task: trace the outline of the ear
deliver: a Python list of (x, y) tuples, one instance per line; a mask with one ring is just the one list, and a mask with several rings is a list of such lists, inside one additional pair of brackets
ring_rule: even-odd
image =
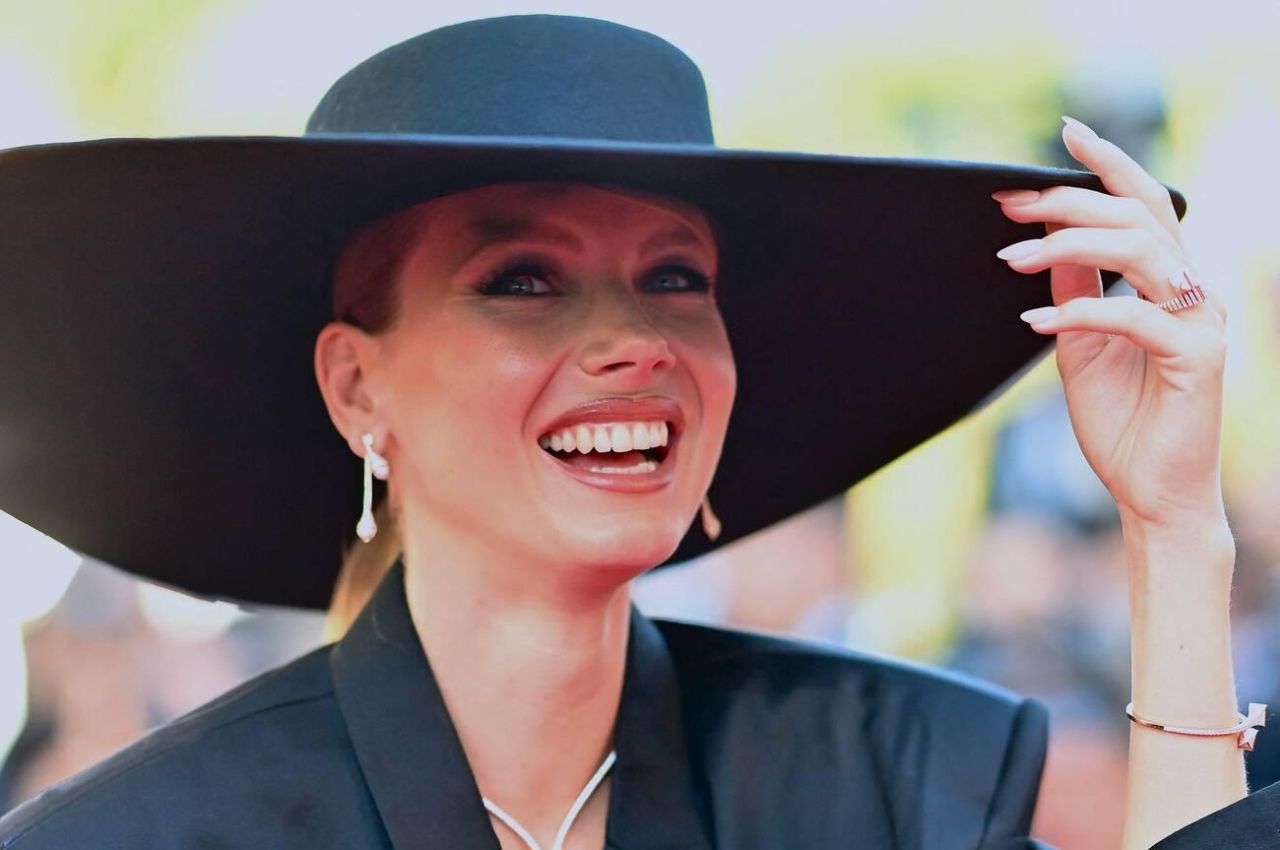
[(377, 353), (377, 341), (368, 333), (348, 323), (335, 321), (325, 326), (317, 337), (314, 353), (314, 369), (319, 388), (333, 425), (357, 457), (364, 457), (364, 450), (360, 437), (368, 431), (377, 435), (381, 425), (372, 378)]

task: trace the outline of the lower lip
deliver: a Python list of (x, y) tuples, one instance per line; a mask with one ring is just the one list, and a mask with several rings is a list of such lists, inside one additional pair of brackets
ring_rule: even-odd
[(595, 472), (565, 463), (539, 447), (538, 451), (554, 466), (574, 479), (593, 487), (616, 492), (639, 493), (656, 491), (669, 485), (674, 477), (675, 460), (681, 435), (675, 435), (671, 440), (665, 457), (655, 471), (644, 473), (616, 474)]

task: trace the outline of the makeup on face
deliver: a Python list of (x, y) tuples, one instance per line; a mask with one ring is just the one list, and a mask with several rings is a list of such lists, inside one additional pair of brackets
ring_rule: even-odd
[(514, 185), (439, 199), (398, 281), (401, 318), (386, 349), (395, 431), (418, 460), (407, 467), (422, 480), (402, 482), (427, 513), (524, 542), (577, 539), (580, 559), (616, 558), (621, 550), (658, 558), (676, 543), (703, 499), (723, 442), (737, 377), (714, 290), (718, 256), (711, 227), (698, 211), (588, 185), (545, 195)]

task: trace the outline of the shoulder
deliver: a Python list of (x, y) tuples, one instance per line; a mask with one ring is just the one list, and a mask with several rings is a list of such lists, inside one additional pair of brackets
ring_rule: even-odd
[[(0, 847), (21, 850), (77, 846), (117, 847), (204, 846), (238, 817), (243, 822), (260, 816), (265, 801), (286, 809), (291, 805), (310, 807), (309, 801), (289, 798), (286, 771), (296, 777), (309, 769), (325, 771), (344, 761), (345, 735), (333, 696), (326, 646), (252, 679), (186, 715), (164, 725), (88, 769), (51, 788), (0, 818)], [(233, 846), (214, 842), (207, 846)]]
[[(680, 681), (693, 740), (709, 742), (702, 757), (732, 783), (738, 774), (780, 779), (777, 795), (798, 787), (814, 798), (840, 802), (844, 812), (866, 805), (860, 816), (865, 823), (889, 813), (884, 829), (902, 843), (940, 848), (985, 846), (987, 842), (1024, 837), (1029, 829), (1047, 746), (1048, 714), (1042, 703), (958, 673), (869, 654), (838, 645), (666, 620), (654, 620), (667, 642)], [(796, 764), (794, 776), (756, 770), (747, 765)], [(884, 800), (879, 809), (866, 800)]]
[(973, 705), (986, 711), (1007, 712), (1011, 715), (1028, 701), (1003, 687), (956, 672), (860, 651), (842, 645), (664, 619), (655, 619), (683, 676), (704, 681), (708, 678), (727, 677), (778, 687), (819, 688), (853, 698), (887, 700), (925, 705), (943, 701), (952, 707)]
[(1280, 781), (1254, 792), (1180, 829), (1158, 842), (1151, 850), (1256, 850), (1275, 848), (1280, 842)]

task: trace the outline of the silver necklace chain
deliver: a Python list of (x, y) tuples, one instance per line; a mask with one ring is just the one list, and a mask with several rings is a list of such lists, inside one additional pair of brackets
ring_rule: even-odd
[[(616, 751), (610, 751), (603, 762), (582, 790), (566, 815), (555, 837), (551, 850), (562, 850), (564, 841), (572, 824), (596, 788), (601, 782), (616, 759)], [(530, 850), (543, 850), (530, 833), (510, 815), (486, 797), (481, 798), (486, 809), (498, 818), (522, 840)]]

